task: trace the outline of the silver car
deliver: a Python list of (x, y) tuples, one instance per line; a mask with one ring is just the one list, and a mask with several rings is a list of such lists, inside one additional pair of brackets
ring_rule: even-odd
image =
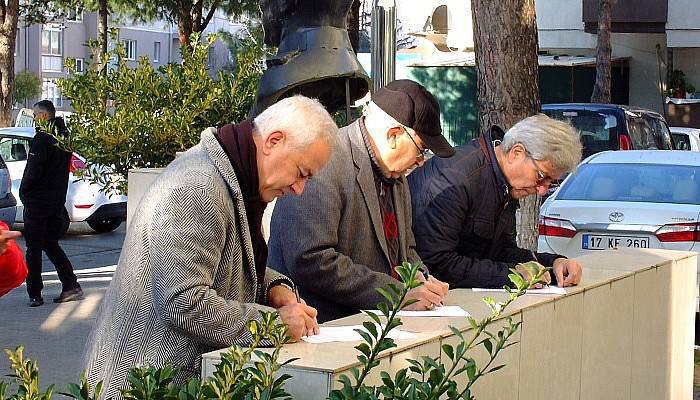
[(590, 156), (580, 164), (577, 171), (566, 179), (558, 190), (544, 202), (540, 210), (538, 250), (573, 257), (610, 248), (654, 248), (691, 251), (700, 251), (700, 153), (680, 150), (662, 151), (607, 151)]

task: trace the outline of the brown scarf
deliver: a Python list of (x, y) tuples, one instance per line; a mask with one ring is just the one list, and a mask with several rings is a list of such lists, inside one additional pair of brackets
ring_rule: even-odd
[(268, 248), (262, 233), (262, 219), (267, 203), (262, 200), (259, 193), (259, 180), (257, 168), (256, 147), (252, 136), (253, 126), (250, 120), (246, 120), (236, 125), (228, 124), (219, 129), (216, 136), (228, 157), (233, 167), (244, 197), (244, 203), (253, 249), (258, 283), (263, 284), (267, 265)]

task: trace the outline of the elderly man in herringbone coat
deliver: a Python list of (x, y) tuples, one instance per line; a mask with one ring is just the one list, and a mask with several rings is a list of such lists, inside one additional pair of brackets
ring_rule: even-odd
[(261, 231), (262, 215), (267, 202), (289, 193), (300, 195), (308, 178), (319, 172), (329, 159), (337, 134), (337, 127), (327, 112), (318, 101), (295, 95), (274, 104), (253, 120), (203, 131), (200, 143), (172, 162), (151, 186), (130, 223), (120, 259), (112, 282), (105, 296), (93, 331), (87, 345), (84, 364), (89, 382), (94, 385), (101, 379), (104, 383), (104, 397), (121, 398), (120, 390), (126, 387), (128, 370), (135, 365), (150, 364), (159, 367), (169, 364), (181, 368), (175, 380), (179, 382), (199, 374), (202, 353), (236, 344), (244, 344), (251, 339), (246, 327), (249, 320), (260, 318), (260, 311), (278, 311), (281, 321), (288, 325), (290, 335), (296, 341), (303, 335), (319, 333), (315, 309), (297, 300), (292, 281), (266, 267), (267, 249)]

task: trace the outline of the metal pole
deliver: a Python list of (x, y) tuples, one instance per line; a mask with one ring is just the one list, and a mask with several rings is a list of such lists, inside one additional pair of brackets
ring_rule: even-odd
[(395, 0), (374, 0), (374, 7), (372, 8), (371, 45), (371, 71), (373, 86), (373, 92), (395, 79), (396, 36), (396, 11)]
[(345, 79), (345, 89), (346, 111), (346, 120), (345, 125), (349, 125), (351, 121), (350, 106), (351, 101), (350, 90), (350, 79), (349, 77)]

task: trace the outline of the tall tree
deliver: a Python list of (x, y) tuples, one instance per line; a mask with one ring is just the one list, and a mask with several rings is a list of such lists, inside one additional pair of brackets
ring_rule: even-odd
[(41, 94), (42, 82), (40, 78), (29, 70), (23, 70), (15, 76), (15, 83), (14, 98), (16, 102), (21, 101), (24, 107), (28, 107), (28, 100), (36, 98)]
[(14, 57), (19, 15), (20, 11), (19, 0), (2, 0), (0, 3), (0, 127), (11, 126), (12, 110), (14, 102), (13, 96), (14, 92)]
[[(538, 85), (538, 38), (534, 0), (472, 0), (472, 8), (476, 62), (479, 120), (482, 131), (495, 124), (507, 129), (523, 118), (536, 114), (540, 109), (540, 101)], [(536, 195), (522, 200), (519, 216), (518, 242), (521, 247), (536, 249), (539, 199)]]
[(191, 33), (203, 32), (211, 21), (216, 11), (220, 9), (229, 15), (241, 15), (246, 13), (259, 14), (259, 7), (258, 0), (137, 0), (137, 19), (148, 20), (156, 18), (162, 18), (177, 23), (180, 43), (182, 47), (189, 46)]
[(612, 56), (611, 31), (612, 7), (616, 0), (599, 0), (599, 8), (597, 34), (596, 63), (596, 79), (591, 99), (591, 103), (611, 103), (611, 56)]

